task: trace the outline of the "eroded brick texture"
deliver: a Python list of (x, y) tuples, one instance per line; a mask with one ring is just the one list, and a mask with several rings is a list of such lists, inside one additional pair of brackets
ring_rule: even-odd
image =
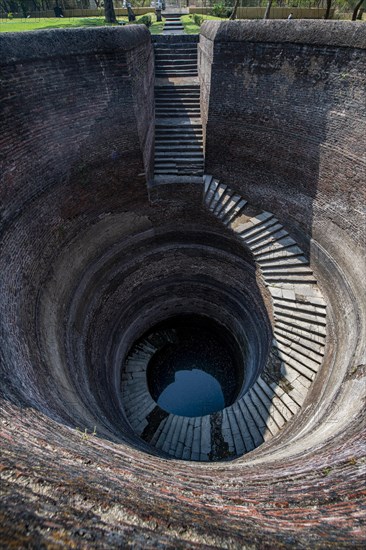
[[(214, 23), (203, 30), (201, 62), (202, 95), (209, 103), (201, 112), (207, 123), (207, 168), (234, 186), (260, 209), (270, 209), (301, 240), (315, 239), (310, 248), (312, 263), (329, 306), (326, 359), (302, 412), (278, 435), (241, 459), (213, 464), (176, 461), (158, 453), (134, 434), (121, 410), (119, 373), (124, 355), (132, 341), (153, 322), (188, 309), (221, 319), (238, 337), (253, 333), (252, 350), (264, 350), (271, 338), (271, 316), (265, 291), (258, 282), (252, 255), (203, 208), (199, 185), (159, 186), (147, 194), (153, 138), (152, 62), (150, 36), (142, 27), (47, 32), (5, 36), (1, 42), (3, 111), (1, 144), (2, 180), (0, 188), (1, 228), (0, 267), (1, 544), (8, 548), (111, 548), (116, 547), (161, 548), (361, 548), (364, 544), (364, 376), (361, 335), (364, 328), (361, 258), (357, 248), (359, 206), (346, 215), (357, 180), (344, 177), (350, 150), (359, 158), (362, 148), (363, 35), (346, 25), (332, 38), (324, 26), (310, 22), (290, 36), (287, 23), (275, 23), (276, 40), (266, 24), (242, 22), (220, 36)], [(347, 147), (335, 146), (336, 132), (330, 108), (336, 104), (336, 122), (343, 98), (346, 111), (338, 130)], [(358, 159), (351, 165), (362, 183), (363, 166)], [(251, 115), (241, 106), (246, 97), (251, 98)], [(332, 222), (326, 205), (338, 205)], [(267, 95), (261, 87), (255, 90), (255, 82), (266, 82)], [(290, 177), (294, 169), (301, 192), (295, 195), (297, 181)], [(306, 32), (318, 37), (315, 43), (306, 38)], [(292, 157), (296, 145), (301, 163)], [(353, 87), (342, 83), (350, 77)], [(327, 104), (327, 123), (322, 103)]]

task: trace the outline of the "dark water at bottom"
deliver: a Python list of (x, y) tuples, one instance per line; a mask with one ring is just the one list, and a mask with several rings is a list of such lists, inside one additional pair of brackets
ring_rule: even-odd
[(182, 370), (175, 373), (175, 381), (166, 387), (166, 389), (161, 393), (157, 403), (163, 409), (177, 415), (193, 417), (207, 415), (223, 409), (225, 406), (225, 401), (222, 389), (220, 383), (211, 375), (201, 370), (193, 368), (192, 370)]

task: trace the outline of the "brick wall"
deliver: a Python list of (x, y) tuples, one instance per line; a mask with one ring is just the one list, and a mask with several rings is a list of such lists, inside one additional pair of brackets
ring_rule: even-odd
[(364, 138), (366, 131), (366, 117), (364, 96), (365, 82), (365, 30), (362, 25), (343, 22), (243, 22), (231, 23), (204, 22), (200, 44), (200, 64), (204, 123), (206, 127), (206, 172), (211, 173), (239, 189), (259, 206), (274, 210), (283, 221), (310, 235), (315, 221), (330, 219), (360, 243), (363, 223), (359, 209), (360, 187), (365, 180)]
[(145, 26), (124, 29), (74, 30), (54, 30), (1, 36), (2, 61), (1, 66), (3, 112), (1, 141), (2, 183), (0, 190), (1, 215), (5, 222), (27, 202), (51, 186), (72, 180), (85, 188), (96, 180), (105, 181), (105, 185), (123, 186), (127, 184), (134, 186), (143, 185), (150, 174), (153, 148), (152, 139), (153, 87), (151, 83), (153, 68), (150, 35)]

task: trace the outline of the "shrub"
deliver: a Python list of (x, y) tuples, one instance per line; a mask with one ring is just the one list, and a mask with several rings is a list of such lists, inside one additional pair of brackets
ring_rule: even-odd
[(10, 20), (11, 20), (15, 17), (14, 16), (12, 12), (8, 12), (7, 14), (7, 18)]
[(197, 14), (193, 14), (193, 21), (197, 26), (201, 26), (201, 23), (202, 25), (204, 19), (202, 15)]
[(222, 1), (221, 3), (215, 4), (213, 6), (212, 11), (212, 15), (223, 18), (227, 17), (228, 9)]
[(151, 15), (147, 14), (139, 18), (137, 22), (139, 24), (143, 24), (149, 27), (152, 25), (152, 20)]

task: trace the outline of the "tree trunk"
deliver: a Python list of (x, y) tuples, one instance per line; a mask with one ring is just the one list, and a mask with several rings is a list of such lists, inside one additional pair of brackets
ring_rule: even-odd
[(235, 0), (235, 1), (234, 5), (233, 10), (229, 18), (229, 20), (234, 20), (236, 19), (237, 11), (239, 4), (239, 0)]
[(269, 19), (270, 13), (272, 2), (274, 0), (268, 0), (268, 1), (264, 16), (264, 19)]
[(359, 1), (356, 5), (353, 12), (352, 17), (352, 21), (356, 21), (357, 19), (358, 12), (362, 5), (364, 0), (359, 0)]
[(329, 19), (330, 12), (332, 3), (332, 0), (327, 0), (326, 8), (326, 12), (324, 16), (324, 19)]
[(104, 1), (105, 21), (109, 23), (117, 23), (117, 21), (114, 8), (113, 0), (104, 0)]

